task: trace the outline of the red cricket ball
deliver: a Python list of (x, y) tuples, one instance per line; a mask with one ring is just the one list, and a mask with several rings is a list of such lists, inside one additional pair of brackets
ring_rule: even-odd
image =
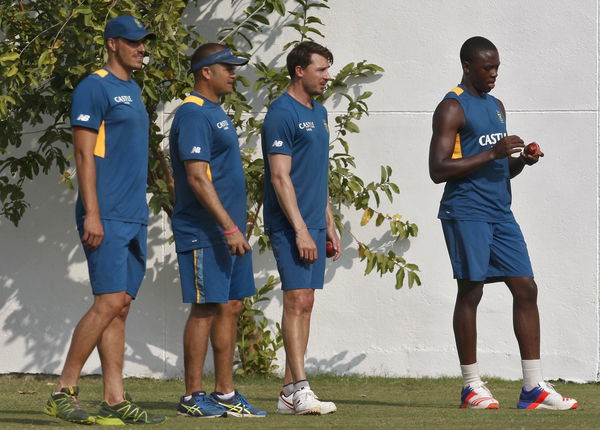
[(334, 249), (332, 241), (326, 241), (326, 257), (329, 258), (333, 257), (336, 253), (335, 249)]
[(540, 148), (538, 144), (534, 142), (532, 142), (525, 147), (525, 150), (524, 150), (527, 155), (536, 155), (540, 153)]

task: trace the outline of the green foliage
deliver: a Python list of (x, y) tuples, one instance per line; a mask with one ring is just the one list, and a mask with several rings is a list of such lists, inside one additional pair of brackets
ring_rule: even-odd
[(238, 339), (237, 343), (238, 359), (234, 362), (238, 366), (236, 373), (242, 375), (265, 374), (273, 373), (279, 366), (275, 364), (276, 358), (276, 353), (283, 345), (280, 323), (275, 324), (275, 334), (268, 329), (270, 321), (265, 317), (263, 311), (256, 308), (256, 304), (270, 300), (268, 296), (280, 281), (271, 275), (264, 286), (258, 290), (254, 296), (244, 299), (243, 303), (244, 307), (238, 326)]
[[(69, 145), (71, 138), (68, 120), (72, 91), (81, 79), (102, 66), (106, 59), (102, 34), (105, 23), (116, 15), (129, 14), (136, 16), (158, 35), (157, 40), (148, 42), (149, 61), (133, 78), (141, 85), (144, 101), (151, 118), (148, 192), (152, 195), (149, 204), (154, 214), (163, 211), (171, 216), (174, 199), (174, 185), (167, 155), (164, 150), (165, 137), (156, 122), (159, 108), (165, 103), (183, 98), (193, 87), (187, 54), (206, 41), (194, 28), (183, 24), (182, 15), (189, 4), (198, 6), (197, 0), (150, 0), (143, 2), (131, 0), (52, 0), (20, 1), (0, 0), (0, 31), (5, 37), (0, 43), (0, 128), (0, 214), (17, 225), (28, 205), (23, 188), (25, 182), (52, 171), (60, 172), (60, 181), (71, 187), (74, 171), (69, 169), (72, 150)], [(417, 266), (406, 261), (392, 250), (371, 248), (357, 237), (355, 229), (344, 227), (342, 209), (351, 208), (363, 214), (361, 225), (366, 225), (374, 218), (376, 227), (385, 227), (395, 242), (417, 236), (418, 227), (398, 214), (390, 215), (379, 211), (382, 195), (391, 203), (400, 188), (391, 180), (392, 168), (382, 165), (380, 180), (367, 182), (356, 173), (356, 160), (351, 151), (350, 135), (361, 132), (358, 123), (368, 112), (367, 100), (372, 94), (368, 91), (360, 92), (356, 86), (364, 77), (379, 77), (384, 71), (382, 67), (363, 61), (343, 65), (318, 101), (332, 100), (347, 107), (344, 112), (336, 116), (332, 123), (329, 192), (338, 231), (355, 239), (367, 275), (375, 270), (381, 275), (395, 272), (395, 284), (398, 289), (407, 281), (409, 286), (420, 285)], [(323, 22), (314, 14), (328, 7), (329, 0), (251, 0), (238, 17), (218, 32), (223, 42), (242, 55), (254, 48), (257, 38), (271, 30), (273, 18), (285, 17), (285, 26), (296, 31), (297, 38), (284, 46), (284, 52), (301, 41), (323, 36)], [(270, 245), (261, 218), (263, 191), (263, 161), (256, 153), (262, 120), (251, 114), (255, 109), (241, 90), (223, 98), (222, 105), (240, 131), (244, 145), (242, 155), (247, 179), (248, 201), (248, 238), (254, 237), (262, 253)], [(254, 305), (267, 299), (278, 281), (270, 277), (255, 297), (245, 300), (238, 341), (239, 373), (270, 373), (275, 367), (276, 351), (282, 346), (279, 324), (270, 332), (270, 323)], [(289, 82), (286, 67), (276, 68), (263, 62), (252, 63), (255, 75), (254, 83), (243, 77), (238, 78), (238, 86), (250, 88), (257, 100), (266, 100), (263, 110), (285, 90)], [(28, 148), (21, 147), (25, 137), (36, 137), (34, 145)], [(242, 0), (231, 0), (233, 6)]]

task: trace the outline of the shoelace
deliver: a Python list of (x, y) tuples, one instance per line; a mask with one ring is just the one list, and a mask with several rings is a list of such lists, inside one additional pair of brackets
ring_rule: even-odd
[(553, 384), (550, 383), (545, 381), (543, 381), (539, 384), (541, 387), (541, 388), (547, 391), (549, 391), (555, 394), (558, 394)]
[(477, 385), (472, 385), (472, 388), (480, 394), (482, 394), (480, 391), (480, 390), (484, 392), (485, 394), (491, 398), (493, 397), (491, 391), (487, 388), (486, 383), (487, 385), (487, 381), (481, 381), (481, 383)]

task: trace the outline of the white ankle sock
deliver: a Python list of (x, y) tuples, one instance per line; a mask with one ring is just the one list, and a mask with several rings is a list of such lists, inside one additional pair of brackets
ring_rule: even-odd
[(521, 360), (523, 375), (523, 385), (526, 391), (529, 391), (536, 387), (543, 379), (541, 364), (540, 358), (535, 360)]
[(463, 384), (464, 386), (478, 382), (482, 382), (479, 373), (478, 364), (477, 362), (472, 364), (466, 365), (460, 365), (463, 379)]
[(234, 397), (235, 393), (235, 390), (228, 393), (218, 393), (217, 396), (218, 396), (220, 400), (229, 400)]

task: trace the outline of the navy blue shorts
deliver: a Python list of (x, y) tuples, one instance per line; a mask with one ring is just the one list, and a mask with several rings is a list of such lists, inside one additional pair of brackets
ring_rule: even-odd
[(317, 259), (313, 264), (308, 264), (299, 258), (299, 253), (296, 243), (296, 236), (294, 230), (282, 230), (273, 232), (269, 232), (269, 236), (280, 276), (283, 290), (302, 289), (323, 289), (326, 256), (325, 253), (326, 229), (307, 229), (317, 247)]
[(519, 226), (516, 221), (493, 223), (476, 221), (454, 220), (446, 220), (441, 220), (447, 247), (449, 253), (455, 279), (474, 281), (497, 282), (506, 277), (534, 277), (525, 241)]
[[(90, 282), (92, 287), (93, 294), (104, 294), (124, 291), (132, 297), (136, 297), (144, 277), (146, 268), (147, 244), (147, 226), (142, 224), (111, 220), (102, 220), (104, 235), (103, 239), (99, 247), (93, 251), (83, 247), (87, 259)], [(81, 238), (83, 234), (83, 225), (78, 223), (78, 230)]]
[(231, 255), (227, 246), (223, 245), (201, 248), (178, 253), (178, 260), (183, 302), (200, 304), (213, 303), (226, 303), (230, 300), (237, 300), (254, 295), (256, 291), (254, 281), (251, 250), (241, 257)]

